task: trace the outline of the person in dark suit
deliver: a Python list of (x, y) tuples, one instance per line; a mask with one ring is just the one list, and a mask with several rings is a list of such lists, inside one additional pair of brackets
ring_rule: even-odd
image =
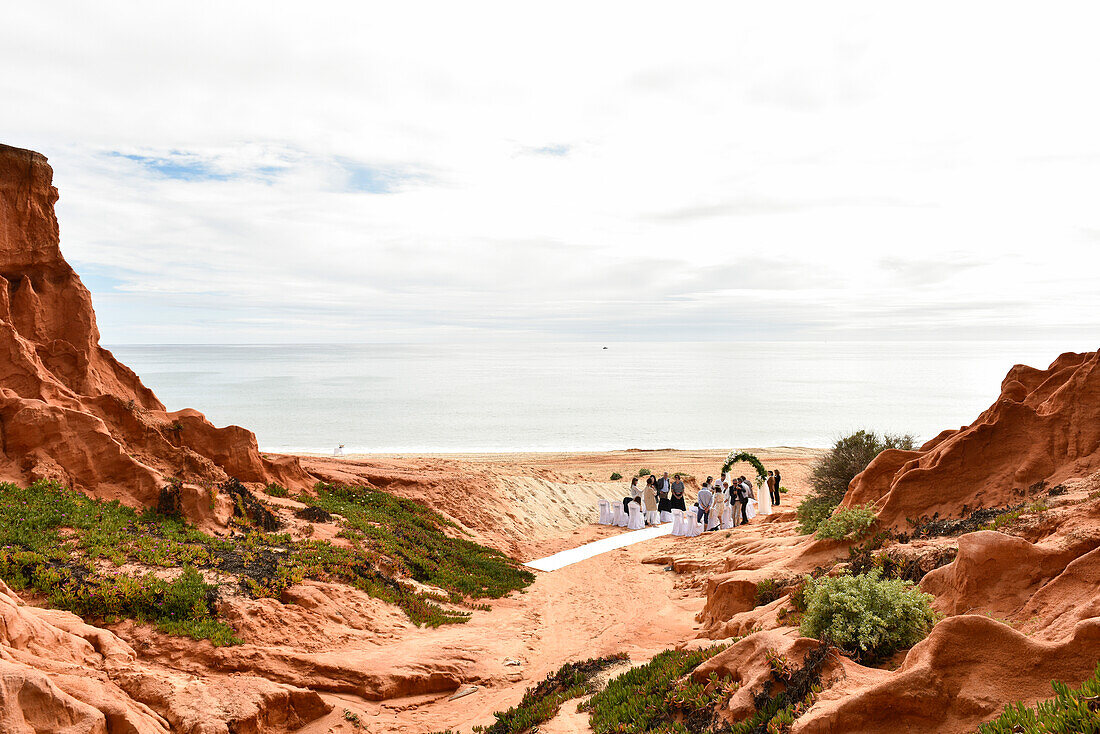
[[(681, 478), (677, 478), (671, 485), (671, 508), (686, 511), (685, 492), (684, 482)], [(660, 481), (667, 481), (667, 473), (666, 476)]]
[(779, 505), (781, 496), (780, 489), (781, 476), (779, 470), (774, 470), (774, 480), (775, 490), (773, 496), (773, 505)]

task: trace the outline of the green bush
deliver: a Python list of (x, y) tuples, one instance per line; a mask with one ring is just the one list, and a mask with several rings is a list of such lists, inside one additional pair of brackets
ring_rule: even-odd
[(883, 578), (878, 568), (868, 573), (816, 579), (806, 578), (803, 592), (806, 608), (799, 628), (804, 636), (830, 642), (857, 660), (871, 662), (885, 658), (897, 651), (911, 646), (925, 637), (936, 618), (930, 607), (932, 596), (916, 590), (911, 582)]
[(815, 533), (818, 538), (835, 540), (856, 539), (862, 538), (869, 534), (876, 521), (875, 513), (870, 506), (857, 506), (852, 508), (838, 509), (829, 517), (819, 523)]
[(830, 516), (842, 500), (852, 479), (866, 468), (877, 455), (887, 449), (913, 450), (916, 439), (910, 435), (898, 435), (886, 434), (881, 437), (873, 431), (861, 430), (836, 441), (833, 448), (816, 462), (812, 470), (811, 491), (800, 503), (797, 509), (801, 532), (805, 534), (813, 533), (821, 522)]
[(606, 688), (593, 696), (583, 707), (590, 712), (590, 724), (594, 734), (640, 734), (644, 732), (676, 732), (701, 731), (715, 720), (716, 707), (736, 691), (738, 685), (727, 679), (699, 683), (691, 679), (680, 680), (704, 661), (725, 649), (724, 644), (697, 651), (667, 650), (656, 655), (650, 662), (625, 672), (608, 683)]
[(638, 471), (637, 477), (643, 477), (647, 476), (651, 474), (651, 471), (647, 468), (643, 468)]
[(620, 480), (623, 478), (621, 474), (617, 472), (613, 472), (610, 476), (610, 481)]
[(1002, 715), (993, 721), (981, 725), (978, 730), (979, 734), (1100, 734), (1100, 713), (1096, 703), (1100, 695), (1100, 664), (1090, 678), (1085, 680), (1080, 689), (1071, 689), (1063, 682), (1052, 682), (1056, 697), (1040, 703), (1034, 708), (1028, 708), (1020, 703), (1007, 705)]

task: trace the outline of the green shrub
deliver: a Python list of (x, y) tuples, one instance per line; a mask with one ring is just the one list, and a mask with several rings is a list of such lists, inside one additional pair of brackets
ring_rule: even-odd
[(610, 476), (610, 481), (620, 480), (623, 478), (621, 474), (617, 472), (613, 472)]
[(647, 476), (651, 474), (651, 471), (647, 468), (643, 468), (638, 471), (637, 477), (642, 477)]
[(870, 506), (857, 506), (844, 509), (837, 509), (831, 516), (820, 522), (815, 532), (818, 538), (835, 540), (856, 539), (862, 538), (869, 534), (876, 521), (875, 513)]
[(583, 707), (590, 712), (590, 724), (594, 734), (631, 734), (654, 731), (663, 732), (701, 731), (715, 719), (716, 707), (736, 691), (738, 685), (728, 680), (714, 679), (705, 683), (681, 679), (701, 663), (725, 649), (723, 645), (696, 651), (667, 650), (656, 655), (650, 662), (627, 671), (609, 682), (606, 688), (593, 696)]
[(1064, 682), (1052, 681), (1055, 698), (1039, 703), (1035, 708), (1028, 708), (1020, 703), (1008, 705), (1000, 717), (979, 727), (978, 734), (1077, 734), (1097, 734), (1100, 730), (1100, 712), (1096, 702), (1100, 699), (1100, 664), (1090, 678), (1085, 680), (1079, 689), (1071, 689)]
[(878, 454), (887, 449), (913, 450), (915, 443), (914, 436), (885, 434), (881, 437), (873, 431), (861, 430), (836, 441), (833, 448), (816, 462), (812, 470), (811, 491), (800, 503), (797, 509), (801, 533), (808, 534), (814, 532), (819, 524), (829, 517), (842, 500), (853, 478), (866, 468)]
[(859, 661), (870, 662), (882, 659), (921, 640), (927, 634), (935, 620), (931, 607), (932, 596), (916, 590), (911, 582), (892, 579), (883, 579), (879, 570), (873, 569), (869, 573), (816, 579), (806, 578), (803, 592), (806, 608), (799, 628), (804, 636), (830, 642)]
[(526, 690), (519, 704), (503, 712), (493, 713), (496, 721), (488, 727), (474, 727), (474, 731), (486, 734), (518, 734), (529, 731), (554, 717), (564, 702), (592, 692), (592, 681), (597, 674), (619, 663), (629, 660), (628, 656), (619, 654), (564, 665), (557, 671), (549, 675), (537, 685)]

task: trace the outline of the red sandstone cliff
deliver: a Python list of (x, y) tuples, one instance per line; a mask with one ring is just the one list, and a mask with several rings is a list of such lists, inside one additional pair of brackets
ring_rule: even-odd
[(908, 520), (928, 516), (954, 517), (980, 507), (988, 508), (1013, 504), (1045, 487), (1100, 469), (1100, 352), (1063, 354), (1044, 371), (1019, 364), (1012, 368), (1002, 383), (1000, 397), (969, 426), (943, 432), (916, 451), (887, 450), (878, 456), (852, 483), (844, 501), (845, 506), (875, 503), (881, 524), (905, 531)]
[(132, 505), (153, 503), (166, 476), (175, 476), (187, 481), (218, 481), (230, 476), (246, 482), (277, 481), (290, 487), (308, 482), (296, 459), (261, 457), (253, 433), (236, 426), (216, 428), (193, 409), (169, 413), (137, 376), (100, 345), (90, 294), (61, 254), (54, 205), (58, 196), (46, 158), (35, 152), (0, 145), (0, 479), (16, 480), (55, 479), (99, 497), (117, 499)]

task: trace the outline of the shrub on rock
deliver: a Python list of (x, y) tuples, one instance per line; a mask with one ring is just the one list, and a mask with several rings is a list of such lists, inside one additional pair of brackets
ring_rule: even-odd
[(815, 533), (818, 538), (838, 540), (853, 539), (861, 539), (869, 533), (876, 520), (875, 512), (869, 506), (859, 506), (845, 509), (838, 509), (829, 517), (821, 522), (818, 526)]
[(917, 590), (911, 582), (883, 578), (880, 571), (876, 569), (869, 573), (816, 579), (807, 578), (803, 590), (806, 606), (801, 625), (801, 634), (832, 643), (859, 661), (872, 662), (886, 658), (898, 650), (912, 646), (926, 636), (936, 619), (930, 605), (934, 597)]
[(813, 466), (811, 481), (812, 491), (799, 505), (797, 509), (801, 532), (808, 534), (814, 532), (820, 523), (829, 517), (842, 500), (853, 478), (866, 468), (877, 455), (887, 449), (913, 450), (916, 439), (910, 435), (899, 435), (887, 434), (880, 436), (872, 431), (860, 430), (836, 441), (833, 448)]

